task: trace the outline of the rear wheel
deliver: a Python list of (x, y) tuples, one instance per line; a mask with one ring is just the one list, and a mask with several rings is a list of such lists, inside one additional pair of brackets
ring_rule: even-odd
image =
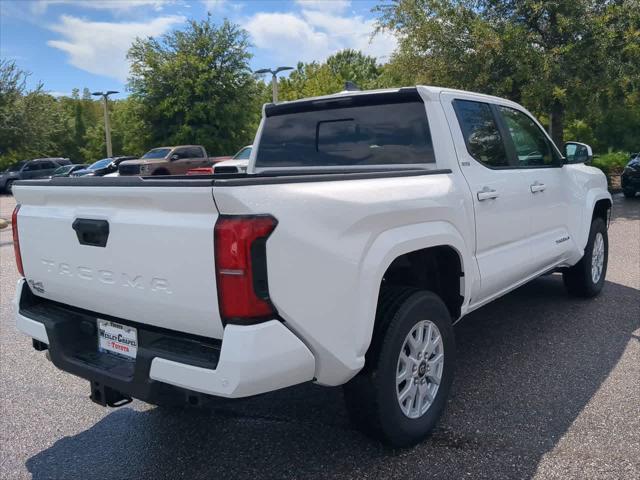
[(367, 433), (396, 447), (406, 447), (417, 443), (427, 437), (443, 412), (452, 382), (455, 358), (455, 345), (450, 316), (446, 306), (438, 296), (431, 292), (400, 288), (382, 292), (376, 322), (378, 328), (368, 354), (365, 369), (343, 387), (348, 412), (355, 425)]
[(576, 265), (564, 271), (563, 275), (563, 279), (568, 292), (572, 295), (589, 298), (597, 295), (602, 290), (605, 279), (608, 261), (608, 239), (605, 221), (601, 218), (595, 218), (592, 222), (588, 240), (583, 257)]
[(8, 180), (5, 185), (5, 189), (6, 193), (12, 194), (12, 186), (14, 181), (12, 180)]

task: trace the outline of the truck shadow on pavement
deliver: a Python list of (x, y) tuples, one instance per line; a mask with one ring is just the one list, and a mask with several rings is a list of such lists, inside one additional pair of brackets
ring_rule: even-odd
[(415, 478), (427, 475), (431, 478), (523, 478), (533, 476), (543, 455), (553, 449), (613, 369), (639, 324), (638, 290), (607, 281), (603, 295), (589, 302), (567, 298), (559, 275), (550, 275), (539, 279), (468, 316), (455, 330), (458, 346), (457, 374), (447, 410), (432, 437), (410, 450), (393, 451), (353, 430), (347, 419), (340, 388), (324, 388), (310, 384), (223, 405), (211, 411), (199, 410), (174, 411), (155, 408), (140, 411), (129, 407), (113, 411), (88, 430), (63, 439), (27, 460), (26, 465), (35, 480), (78, 478), (82, 479), (243, 478)]

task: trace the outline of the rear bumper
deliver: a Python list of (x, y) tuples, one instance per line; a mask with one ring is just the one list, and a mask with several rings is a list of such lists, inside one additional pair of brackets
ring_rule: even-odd
[[(304, 343), (280, 322), (273, 320), (256, 325), (246, 326), (229, 325), (225, 329), (222, 341), (189, 335), (101, 315), (43, 299), (33, 295), (23, 279), (18, 282), (15, 300), (16, 323), (19, 330), (32, 338), (48, 345), (50, 358), (56, 367), (78, 376), (107, 386), (127, 396), (156, 403), (164, 397), (187, 396), (193, 392), (208, 395), (230, 398), (246, 397), (313, 380), (315, 368), (314, 357)], [(138, 328), (138, 352), (135, 361), (97, 351), (96, 320), (98, 316)]]

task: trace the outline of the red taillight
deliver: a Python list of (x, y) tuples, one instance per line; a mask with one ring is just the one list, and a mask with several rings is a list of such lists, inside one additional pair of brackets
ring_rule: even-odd
[(220, 312), (223, 322), (248, 324), (257, 322), (273, 316), (275, 312), (268, 296), (266, 272), (266, 240), (278, 223), (273, 217), (266, 215), (258, 216), (220, 216), (215, 224), (214, 237), (216, 270), (218, 297)]
[(24, 273), (21, 255), (20, 249), (18, 229), (18, 213), (20, 208), (20, 204), (17, 204), (13, 211), (12, 218), (12, 225), (13, 241), (15, 257), (17, 268), (20, 275), (24, 277)]

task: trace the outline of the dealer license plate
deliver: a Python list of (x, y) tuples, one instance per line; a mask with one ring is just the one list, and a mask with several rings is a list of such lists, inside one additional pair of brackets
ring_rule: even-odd
[(137, 329), (128, 326), (102, 319), (98, 319), (98, 351), (111, 353), (127, 357), (132, 359), (136, 358), (138, 345), (137, 338)]

